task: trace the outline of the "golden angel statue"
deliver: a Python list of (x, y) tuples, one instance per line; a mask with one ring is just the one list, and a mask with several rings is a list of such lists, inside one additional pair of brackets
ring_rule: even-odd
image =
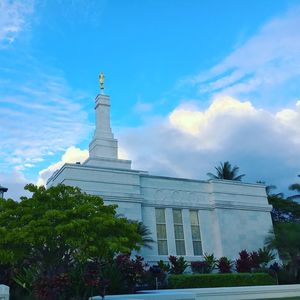
[(99, 76), (100, 86), (100, 90), (102, 90), (103, 92), (104, 88), (104, 75), (102, 71)]

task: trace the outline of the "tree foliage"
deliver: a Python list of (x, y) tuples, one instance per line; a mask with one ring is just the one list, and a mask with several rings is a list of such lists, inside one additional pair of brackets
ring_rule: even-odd
[(138, 245), (138, 246), (142, 246), (149, 249), (152, 249), (152, 246), (155, 241), (153, 240), (151, 231), (149, 229), (143, 222), (134, 220), (129, 220), (129, 222), (137, 225), (137, 231), (141, 237), (141, 241)]
[(131, 223), (125, 218), (116, 217), (116, 205), (103, 205), (103, 200), (99, 197), (81, 192), (79, 188), (60, 185), (47, 189), (30, 184), (24, 188), (32, 193), (32, 197), (23, 197), (21, 202), (0, 199), (0, 263), (19, 263), (26, 260), (40, 266), (49, 271), (55, 269), (69, 266), (73, 261), (83, 261), (94, 258), (99, 260), (110, 257), (119, 252), (128, 253), (134, 248), (139, 248), (135, 245), (143, 243), (137, 229), (137, 224)]
[(255, 182), (259, 184), (265, 185), (266, 193), (268, 197), (274, 197), (274, 196), (282, 198), (284, 197), (284, 194), (282, 193), (273, 193), (273, 191), (277, 189), (276, 185), (267, 185), (265, 181), (260, 180)]
[[(266, 240), (266, 244), (269, 249), (274, 249), (278, 251), (278, 253), (284, 264), (284, 268), (286, 283), (290, 282), (299, 282), (300, 278), (300, 208), (300, 204), (293, 200), (296, 196), (286, 198), (285, 200), (283, 193), (275, 194), (270, 193), (268, 196), (268, 201), (273, 207), (271, 214), (273, 222), (273, 228)], [(289, 188), (293, 190), (297, 190), (297, 184), (292, 184)]]
[(278, 222), (274, 224), (274, 231), (267, 237), (266, 241), (266, 245), (271, 249), (277, 249), (279, 252), (281, 258), (287, 266), (291, 275), (296, 279), (297, 279), (299, 275), (300, 259), (300, 222)]
[[(298, 192), (299, 194), (294, 195), (288, 198), (291, 199), (300, 199), (300, 184), (298, 183), (294, 183), (290, 185), (289, 188), (290, 190)], [(300, 175), (297, 176), (300, 177)]]
[(232, 167), (230, 163), (227, 161), (223, 162), (225, 163), (220, 162), (220, 166), (216, 167), (215, 166), (216, 174), (211, 173), (207, 173), (208, 176), (212, 179), (219, 179), (230, 180), (241, 181), (245, 174), (239, 175), (238, 176), (239, 169), (240, 168), (236, 166)]
[(280, 195), (274, 195), (274, 194), (268, 196), (268, 200), (269, 202), (273, 207), (271, 214), (272, 216), (273, 222), (299, 222), (300, 220), (300, 204), (292, 200), (286, 199), (285, 199)]

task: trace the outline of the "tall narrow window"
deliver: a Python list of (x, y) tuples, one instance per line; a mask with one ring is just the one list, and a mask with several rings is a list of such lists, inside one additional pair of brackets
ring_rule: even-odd
[(191, 210), (190, 213), (191, 226), (192, 236), (193, 245), (194, 255), (201, 255), (203, 254), (202, 247), (200, 229), (199, 224), (198, 211), (194, 210)]
[(185, 248), (184, 233), (183, 228), (182, 215), (182, 211), (178, 209), (173, 209), (173, 213), (174, 231), (175, 235), (176, 253), (178, 255), (186, 255)]
[(158, 254), (161, 255), (168, 255), (167, 235), (166, 228), (165, 209), (160, 208), (156, 208), (155, 210), (156, 216), (156, 224), (157, 236)]

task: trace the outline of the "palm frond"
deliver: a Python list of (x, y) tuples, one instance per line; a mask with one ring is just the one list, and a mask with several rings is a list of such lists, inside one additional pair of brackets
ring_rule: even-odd
[(208, 176), (212, 179), (219, 179), (219, 177), (211, 173), (207, 173), (207, 177)]
[(134, 220), (129, 220), (129, 222), (130, 222), (137, 225), (137, 231), (140, 235), (142, 239), (142, 241), (140, 245), (141, 246), (146, 247), (144, 248), (152, 249), (152, 248), (151, 244), (155, 242), (152, 238), (152, 234), (148, 227), (146, 225), (145, 226), (143, 222)]
[(292, 184), (289, 186), (289, 189), (295, 191), (300, 192), (300, 184), (296, 183)]
[(245, 175), (246, 174), (238, 175), (239, 169), (239, 167), (237, 166), (232, 167), (231, 164), (227, 161), (223, 162), (225, 163), (220, 162), (220, 165), (216, 167), (215, 166), (216, 174), (211, 173), (207, 173), (208, 176), (212, 179), (219, 179), (230, 180), (241, 181), (241, 180)]

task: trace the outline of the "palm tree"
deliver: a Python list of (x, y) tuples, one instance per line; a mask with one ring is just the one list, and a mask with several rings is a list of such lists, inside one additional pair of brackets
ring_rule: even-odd
[(130, 223), (138, 225), (137, 226), (137, 231), (141, 237), (142, 240), (140, 244), (139, 245), (147, 248), (152, 249), (152, 248), (151, 244), (155, 242), (152, 238), (151, 235), (152, 235), (150, 230), (149, 229), (143, 222), (134, 220), (128, 220)]
[(299, 237), (300, 227), (300, 223), (296, 222), (278, 222), (274, 224), (274, 231), (271, 231), (267, 237), (265, 242), (268, 250), (278, 250), (280, 257), (284, 263), (288, 268), (291, 277), (295, 279), (298, 278), (298, 274), (300, 265), (300, 241)]
[(273, 197), (283, 198), (284, 196), (284, 194), (282, 193), (277, 193), (275, 194), (271, 192), (276, 189), (277, 189), (277, 186), (275, 185), (266, 185), (266, 182), (261, 180), (255, 182), (259, 184), (265, 185), (266, 193), (269, 198), (271, 197), (275, 198)]
[(241, 181), (242, 177), (246, 176), (244, 175), (246, 174), (238, 175), (239, 167), (236, 166), (232, 167), (230, 163), (228, 161), (224, 162), (225, 163), (220, 162), (220, 166), (216, 167), (215, 168), (217, 172), (217, 174), (207, 173), (208, 176), (212, 179), (221, 179), (230, 180)]
[[(300, 184), (298, 183), (293, 183), (295, 184), (291, 184), (289, 187), (289, 189), (297, 192), (300, 193)], [(288, 197), (288, 199), (293, 200), (300, 199), (300, 194), (298, 194)], [(300, 175), (297, 176), (300, 177)]]
[(147, 226), (142, 223), (144, 222), (137, 222), (137, 229), (139, 234), (141, 235), (142, 239), (142, 246), (143, 246), (147, 248), (152, 249), (152, 248), (151, 244), (155, 242), (152, 238), (151, 236), (151, 232)]

